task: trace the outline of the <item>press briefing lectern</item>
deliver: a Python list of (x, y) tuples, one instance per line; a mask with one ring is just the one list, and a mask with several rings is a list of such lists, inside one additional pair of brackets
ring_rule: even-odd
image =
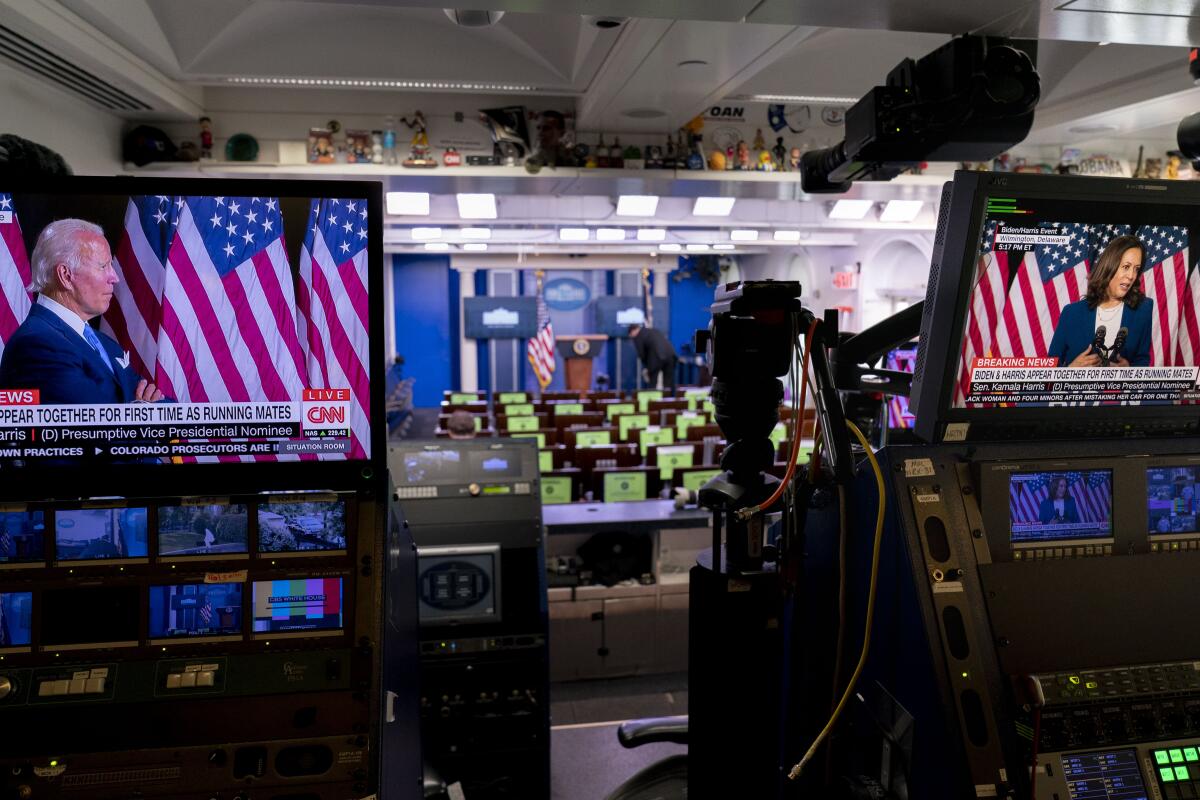
[(602, 345), (609, 337), (602, 334), (581, 334), (577, 335), (556, 335), (558, 353), (566, 362), (565, 382), (567, 390), (585, 392), (590, 390), (592, 382), (593, 360), (599, 353)]

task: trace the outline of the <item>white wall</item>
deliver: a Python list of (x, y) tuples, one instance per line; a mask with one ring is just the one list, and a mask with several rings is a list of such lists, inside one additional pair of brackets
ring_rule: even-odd
[[(902, 231), (883, 230), (859, 232), (856, 247), (815, 247), (773, 248), (768, 254), (739, 257), (744, 280), (797, 280), (801, 283), (805, 305), (818, 312), (837, 306), (854, 308), (852, 312), (842, 315), (841, 322), (846, 330), (856, 331), (875, 323), (923, 297), (932, 253), (933, 234), (928, 232), (907, 233)], [(832, 280), (834, 271), (853, 271), (861, 263), (858, 288), (853, 290), (835, 289)]]
[(17, 70), (0, 65), (0, 133), (12, 133), (46, 146), (61, 154), (77, 175), (111, 175), (121, 171), (120, 146), (123, 121), (115, 115), (89, 104)]

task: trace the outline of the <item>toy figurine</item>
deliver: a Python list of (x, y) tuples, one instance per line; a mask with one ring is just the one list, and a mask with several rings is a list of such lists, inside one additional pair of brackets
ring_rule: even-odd
[(736, 147), (736, 161), (735, 170), (748, 171), (753, 168), (750, 161), (749, 148), (744, 140), (738, 140)]
[(371, 162), (374, 164), (383, 164), (383, 135), (381, 130), (373, 130), (371, 135), (372, 149)]
[(1168, 153), (1166, 169), (1165, 174), (1165, 178), (1173, 180), (1179, 179), (1179, 173), (1181, 161), (1180, 156), (1174, 153)]
[(604, 140), (603, 134), (601, 131), (596, 150), (596, 162), (598, 168), (608, 168), (611, 164), (610, 151)]
[(708, 162), (708, 169), (715, 171), (724, 171), (726, 168), (726, 158), (725, 153), (718, 149), (710, 154)]
[(781, 171), (785, 170), (786, 162), (787, 152), (784, 146), (782, 137), (777, 137), (775, 146), (771, 149), (776, 170)]
[(758, 171), (773, 172), (776, 170), (775, 163), (770, 153), (763, 149), (759, 154), (757, 169)]
[(761, 128), (758, 128), (756, 132), (753, 144), (753, 151), (760, 152), (766, 149), (766, 147)]
[(388, 115), (385, 119), (385, 126), (382, 143), (384, 150), (384, 159), (386, 164), (393, 165), (398, 164), (398, 159), (396, 151), (396, 143), (395, 118)]
[(410, 157), (404, 160), (403, 167), (418, 167), (429, 168), (438, 166), (436, 160), (429, 157), (429, 145), (426, 122), (423, 113), (418, 110), (411, 121), (405, 117), (401, 117), (400, 121), (413, 131), (413, 135), (410, 141)]
[(448, 147), (443, 156), (443, 164), (448, 167), (462, 166), (462, 157), (455, 147)]
[(199, 120), (200, 130), (201, 158), (207, 160), (212, 158), (213, 139), (212, 130), (212, 123), (210, 118), (206, 116), (202, 116)]
[(799, 147), (792, 147), (789, 153), (788, 166), (789, 171), (799, 171), (801, 163), (801, 151)]

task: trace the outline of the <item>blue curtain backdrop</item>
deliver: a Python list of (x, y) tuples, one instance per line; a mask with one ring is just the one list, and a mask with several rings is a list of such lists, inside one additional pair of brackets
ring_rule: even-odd
[(448, 256), (392, 255), (396, 341), (397, 353), (405, 358), (404, 375), (414, 378), (414, 405), (418, 407), (436, 407), (441, 402), (443, 390), (458, 388), (458, 273), (450, 269)]

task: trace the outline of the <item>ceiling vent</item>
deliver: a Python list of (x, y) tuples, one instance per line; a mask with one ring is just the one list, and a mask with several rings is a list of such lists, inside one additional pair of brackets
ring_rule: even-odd
[(611, 30), (622, 26), (628, 21), (629, 17), (611, 16), (586, 15), (584, 18), (585, 23), (589, 26), (603, 30)]
[(0, 57), (25, 71), (36, 75), (65, 90), (112, 111), (150, 111), (151, 106), (91, 73), (68, 61), (4, 25), (0, 25)]
[(494, 25), (499, 22), (504, 15), (505, 11), (471, 10), (446, 8), (444, 12), (449, 19), (457, 25), (464, 27), (486, 27)]

